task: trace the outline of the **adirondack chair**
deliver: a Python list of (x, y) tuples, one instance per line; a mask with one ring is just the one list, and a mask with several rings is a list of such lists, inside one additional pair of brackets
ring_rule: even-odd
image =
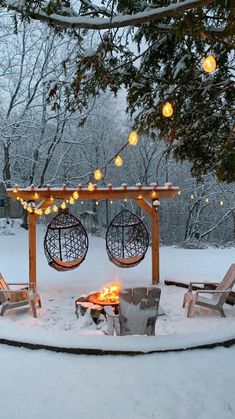
[(151, 287), (147, 288), (133, 288), (123, 289), (120, 294), (119, 314), (115, 315), (111, 306), (106, 306), (105, 310), (108, 326), (108, 334), (111, 335), (115, 333), (122, 336), (127, 335), (155, 335), (155, 325), (158, 314), (159, 303), (160, 299), (161, 289), (156, 287)]
[[(34, 284), (28, 283), (13, 283), (7, 284), (1, 273), (0, 274), (0, 303), (1, 305), (0, 310), (0, 315), (3, 316), (6, 310), (21, 307), (29, 304), (33, 316), (37, 318), (36, 305), (37, 303), (41, 308), (41, 300), (40, 295), (36, 292)], [(9, 285), (15, 285), (25, 286), (25, 288), (19, 289), (10, 289)]]
[[(219, 311), (222, 317), (226, 317), (223, 309), (223, 305), (225, 302), (235, 282), (235, 264), (232, 264), (226, 273), (223, 279), (220, 283), (213, 283), (213, 285), (217, 285), (214, 290), (205, 289), (205, 285), (209, 286), (210, 284), (203, 282), (190, 282), (189, 285), (188, 291), (185, 293), (183, 301), (183, 308), (188, 303), (187, 317), (193, 317), (195, 305), (200, 306)], [(204, 288), (193, 292), (192, 287), (199, 284), (204, 286)], [(207, 298), (207, 294), (211, 294), (211, 298)]]

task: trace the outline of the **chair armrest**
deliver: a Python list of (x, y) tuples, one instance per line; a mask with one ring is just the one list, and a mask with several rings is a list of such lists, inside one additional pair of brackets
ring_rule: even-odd
[(222, 293), (228, 293), (232, 291), (232, 288), (228, 288), (230, 289), (222, 290), (198, 290), (197, 289), (196, 294), (203, 293), (207, 293), (214, 294), (219, 293), (217, 294)]
[(0, 290), (0, 293), (9, 293), (11, 294), (22, 293), (22, 291), (27, 291), (29, 290), (25, 289), (11, 290), (5, 289), (7, 290)]
[(17, 286), (15, 285), (23, 286), (21, 285), (26, 286), (31, 289), (35, 290), (36, 288), (34, 283), (8, 283), (8, 285), (12, 285)]
[(198, 281), (200, 282), (189, 282), (189, 286), (188, 288), (189, 292), (192, 292), (192, 289), (193, 285), (199, 285), (197, 284), (205, 285), (209, 284), (210, 285), (218, 285), (218, 283), (214, 282), (202, 282)]

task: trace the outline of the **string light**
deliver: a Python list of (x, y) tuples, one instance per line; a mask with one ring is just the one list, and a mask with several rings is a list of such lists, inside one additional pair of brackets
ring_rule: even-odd
[(100, 169), (96, 169), (98, 170), (95, 170), (94, 175), (94, 179), (98, 181), (102, 179), (102, 173)]
[(52, 209), (54, 213), (55, 212), (58, 212), (58, 206), (56, 205), (54, 205)]
[(125, 197), (124, 202), (127, 202), (129, 200), (126, 198)]
[(220, 202), (221, 207), (222, 206), (224, 205), (224, 201), (222, 199)]
[(162, 112), (163, 116), (167, 117), (171, 117), (173, 114), (173, 107), (171, 103), (170, 102), (166, 102), (162, 107)]
[(63, 201), (61, 204), (61, 207), (63, 210), (66, 209), (67, 205), (66, 206), (66, 202)]
[(69, 204), (72, 205), (76, 202), (75, 201), (73, 197), (70, 197), (69, 200)]
[(85, 202), (81, 201), (81, 205), (85, 204), (83, 203)]
[(18, 189), (16, 185), (13, 190), (13, 193), (17, 193), (18, 191)]
[(208, 55), (204, 60), (202, 64), (202, 66), (205, 72), (210, 73), (214, 72), (216, 68), (216, 62), (215, 58), (211, 55)]
[(129, 136), (128, 139), (129, 144), (132, 145), (137, 145), (138, 141), (138, 133), (136, 131), (132, 131)]
[(110, 202), (111, 206), (113, 203), (112, 199)]
[(178, 193), (179, 197), (181, 195), (181, 191), (179, 189)]
[(191, 198), (192, 199), (194, 199), (194, 195), (192, 193)]
[(54, 199), (51, 195), (50, 199), (53, 203)]
[(122, 158), (120, 157), (122, 156), (117, 155), (114, 160), (115, 165), (118, 167), (122, 166), (123, 162)]
[(90, 192), (94, 191), (94, 184), (91, 182), (89, 182), (87, 188)]
[(207, 204), (209, 202), (209, 198), (206, 198), (205, 201)]
[(99, 202), (97, 200), (96, 203), (97, 207), (99, 204)]
[(79, 195), (77, 191), (76, 190), (73, 194), (73, 197), (76, 201), (79, 197)]
[(45, 215), (49, 215), (51, 212), (51, 208), (49, 207), (45, 209), (44, 213)]

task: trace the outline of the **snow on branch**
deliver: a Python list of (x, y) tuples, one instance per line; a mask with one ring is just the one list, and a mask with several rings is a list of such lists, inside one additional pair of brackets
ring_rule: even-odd
[(83, 28), (97, 30), (117, 28), (132, 26), (136, 26), (153, 21), (159, 20), (163, 18), (176, 16), (188, 10), (199, 8), (215, 3), (215, 0), (185, 0), (175, 3), (173, 3), (168, 6), (151, 9), (146, 9), (145, 11), (137, 13), (133, 15), (118, 15), (112, 18), (77, 16), (66, 16), (54, 13), (50, 14), (45, 13), (46, 7), (29, 10), (26, 11), (26, 6), (27, 0), (25, 3), (20, 0), (6, 0), (1, 2), (2, 7), (6, 7), (10, 10), (13, 10), (19, 13), (25, 14), (33, 19), (43, 21), (58, 27), (65, 28)]

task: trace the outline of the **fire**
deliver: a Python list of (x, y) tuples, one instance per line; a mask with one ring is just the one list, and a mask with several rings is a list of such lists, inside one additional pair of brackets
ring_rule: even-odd
[(111, 304), (119, 304), (119, 297), (121, 289), (121, 284), (119, 283), (115, 283), (113, 284), (109, 284), (100, 290), (99, 291), (98, 296), (98, 300), (100, 300), (100, 302), (108, 302)]

